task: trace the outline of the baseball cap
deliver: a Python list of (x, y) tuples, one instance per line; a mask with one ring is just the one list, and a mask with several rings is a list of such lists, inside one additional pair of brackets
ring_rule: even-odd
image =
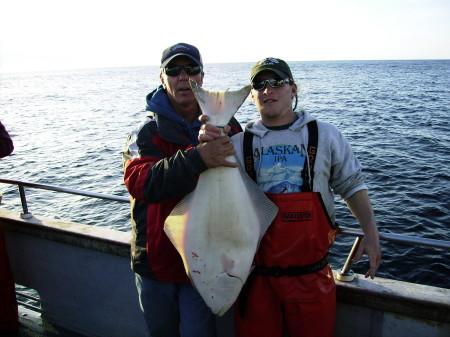
[(185, 43), (177, 43), (177, 44), (170, 46), (163, 51), (161, 59), (161, 68), (165, 67), (172, 59), (178, 56), (186, 56), (193, 60), (196, 64), (203, 67), (202, 60), (199, 50), (195, 46)]
[(285, 79), (286, 77), (293, 81), (293, 77), (290, 68), (286, 62), (277, 58), (269, 57), (257, 62), (253, 67), (251, 71), (251, 81), (261, 72), (266, 70), (271, 71), (281, 77), (279, 78)]

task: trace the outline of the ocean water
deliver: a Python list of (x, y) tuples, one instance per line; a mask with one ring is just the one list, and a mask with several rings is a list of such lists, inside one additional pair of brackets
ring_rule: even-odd
[[(428, 60), (424, 61), (368, 61), (290, 62), (295, 80), (300, 85), (299, 106), (321, 119), (336, 124), (349, 140), (363, 165), (380, 231), (449, 241), (450, 209), (450, 60)], [(15, 151), (11, 156), (0, 160), (0, 177), (123, 196), (128, 195), (122, 179), (121, 152), (127, 135), (145, 116), (145, 95), (160, 83), (158, 67), (143, 67), (77, 70), (52, 72), (0, 74), (0, 118), (14, 139)], [(27, 189), (28, 207), (34, 214), (129, 231), (129, 205), (125, 204), (41, 190)], [(379, 276), (412, 282), (450, 288), (450, 251), (382, 242), (383, 262), (378, 272)], [(204, 87), (209, 90), (237, 89), (247, 84), (252, 63), (205, 64)], [(332, 268), (342, 268), (354, 238), (339, 236), (331, 251)], [(0, 183), (3, 200), (1, 207), (21, 211), (20, 200), (16, 187)], [(336, 198), (338, 223), (343, 227), (359, 227), (342, 201)], [(247, 100), (235, 116), (243, 125), (258, 117), (254, 105)], [(352, 267), (355, 272), (365, 273), (369, 264), (366, 257)]]

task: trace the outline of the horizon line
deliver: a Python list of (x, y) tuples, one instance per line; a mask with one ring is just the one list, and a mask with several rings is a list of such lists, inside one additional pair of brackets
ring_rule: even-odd
[[(155, 64), (151, 64), (147, 65), (131, 65), (109, 66), (94, 66), (84, 67), (62, 68), (45, 68), (40, 69), (12, 70), (4, 71), (0, 69), (0, 75), (4, 74), (27, 73), (55, 72), (73, 71), (80, 70), (108, 69), (129, 68), (159, 67), (161, 65)], [(420, 59), (412, 58), (400, 58), (398, 59), (340, 59), (318, 60), (284, 60), (287, 62), (344, 62), (381, 62), (404, 61), (450, 61), (450, 58), (424, 58)], [(230, 64), (257, 63), (254, 61), (241, 61), (237, 62), (204, 62), (204, 65)]]

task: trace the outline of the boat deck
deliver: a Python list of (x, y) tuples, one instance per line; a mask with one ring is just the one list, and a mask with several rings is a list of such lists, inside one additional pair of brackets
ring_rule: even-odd
[(19, 317), (20, 325), (19, 330), (17, 334), (13, 334), (10, 336), (19, 337), (87, 337), (85, 336), (58, 326), (53, 325), (41, 319), (41, 314), (39, 313), (21, 306), (19, 306)]

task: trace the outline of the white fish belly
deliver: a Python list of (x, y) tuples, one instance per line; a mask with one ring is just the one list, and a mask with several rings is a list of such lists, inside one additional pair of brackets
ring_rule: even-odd
[[(197, 290), (214, 313), (221, 316), (233, 305), (248, 276), (259, 241), (278, 212), (277, 207), (267, 198), (254, 181), (250, 179), (242, 168), (217, 167), (207, 170), (200, 175), (196, 189), (182, 200), (173, 210), (165, 222), (164, 230), (182, 257), (186, 271)], [(204, 89), (190, 79), (190, 85), (203, 113), (210, 117), (210, 123), (221, 126), (225, 125), (236, 112), (251, 90), (249, 85), (237, 91), (212, 92)], [(237, 162), (232, 155), (227, 160)]]
[(191, 201), (188, 214), (184, 239), (184, 257), (186, 270), (196, 288), (214, 313), (221, 315), (226, 312), (236, 299), (249, 274), (258, 243), (260, 232), (260, 224), (255, 210), (238, 170), (222, 167), (205, 171), (201, 176)]

